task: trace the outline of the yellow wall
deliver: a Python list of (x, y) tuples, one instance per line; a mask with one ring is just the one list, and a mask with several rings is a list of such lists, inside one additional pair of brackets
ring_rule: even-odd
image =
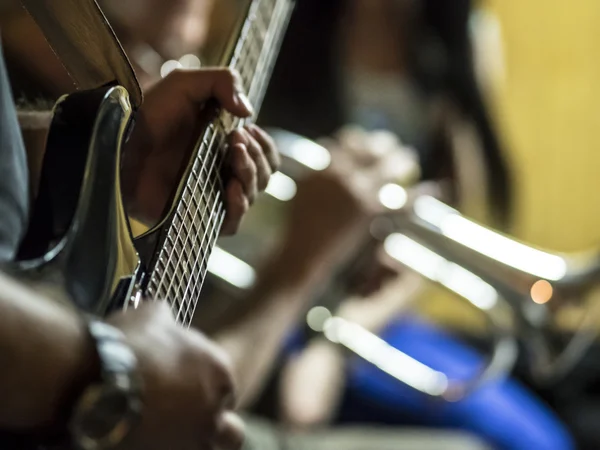
[[(578, 0), (570, 2), (555, 0), (488, 0), (487, 5), (500, 21), (504, 47), (505, 79), (494, 94), (496, 113), (516, 176), (517, 211), (514, 230), (516, 237), (532, 244), (559, 251), (574, 251), (598, 245), (600, 251), (600, 0)], [(483, 315), (474, 313), (468, 305), (440, 288), (431, 287), (423, 296), (418, 308), (425, 314), (452, 327), (470, 328), (483, 326)]]
[(498, 116), (509, 145), (512, 166), (517, 172), (518, 211), (515, 232), (517, 236), (533, 243), (557, 250), (575, 250), (600, 243), (600, 80), (600, 2), (596, 0), (580, 0), (569, 2), (554, 0), (490, 0), (489, 4), (498, 16), (502, 25), (507, 73), (497, 101)]

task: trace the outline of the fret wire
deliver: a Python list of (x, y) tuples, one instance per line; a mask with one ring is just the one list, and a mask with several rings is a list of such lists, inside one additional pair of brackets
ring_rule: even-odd
[[(182, 285), (187, 285), (189, 282), (189, 278), (185, 276), (189, 273), (191, 278), (191, 274), (190, 261), (187, 257), (188, 256), (184, 257), (183, 253), (184, 249), (182, 249), (182, 257), (179, 259), (176, 271), (179, 270), (180, 266), (184, 266), (185, 274), (181, 277), (181, 281), (178, 286), (174, 286), (173, 289), (176, 298), (180, 292), (184, 289)], [(183, 296), (179, 296), (178, 300), (175, 305), (177, 313), (184, 307), (185, 299)], [(190, 243), (190, 232), (185, 236), (185, 240), (183, 243), (183, 247), (187, 247)], [(170, 293), (171, 287), (170, 286), (167, 292), (168, 297)], [(193, 221), (198, 212), (197, 209), (194, 214)], [(203, 165), (206, 163), (207, 158), (205, 158)], [(192, 239), (197, 239), (197, 236), (193, 236)], [(197, 190), (197, 185), (195, 187)], [(194, 243), (191, 245), (195, 245)], [(213, 160), (214, 163), (214, 157)]]
[[(280, 26), (274, 29), (270, 28), (268, 31), (263, 48), (268, 49), (279, 48), (284, 35), (284, 28)], [(281, 24), (289, 15), (290, 5), (285, 2), (278, 2), (275, 8), (276, 8), (271, 19), (271, 23)], [(253, 103), (255, 108), (259, 109), (265, 94), (265, 85), (269, 78), (264, 76), (258, 81), (256, 88), (256, 95), (253, 94)], [(271, 73), (275, 62), (275, 58), (269, 58), (268, 51), (260, 65), (263, 73)]]
[[(168, 253), (168, 256), (166, 256), (166, 262), (167, 266), (172, 263), (172, 256), (175, 249), (175, 241), (172, 236), (175, 225), (174, 225), (177, 219), (178, 211), (176, 210), (174, 218), (172, 223), (167, 232), (167, 236), (166, 240), (167, 242), (170, 238), (172, 242), (172, 247), (170, 251), (166, 250), (167, 246), (163, 247), (163, 248), (159, 254), (159, 258), (162, 253)], [(168, 273), (165, 272), (161, 277), (157, 288), (157, 292), (159, 295), (164, 283), (168, 277)], [(165, 289), (165, 295), (169, 291)], [(171, 281), (173, 278), (171, 275)]]
[[(193, 290), (196, 296), (196, 301), (190, 304), (188, 309), (187, 314), (191, 321), (193, 319), (196, 308), (198, 304), (204, 281), (206, 280), (206, 272), (207, 270), (206, 265), (203, 264), (200, 269), (201, 275), (197, 280), (194, 285)], [(211, 235), (210, 244), (213, 248), (218, 238), (218, 231), (221, 227), (224, 217), (222, 208), (222, 204), (219, 204), (218, 212), (213, 220), (213, 225)]]
[[(220, 204), (219, 200), (220, 192), (217, 192), (217, 194), (213, 203), (209, 217), (213, 217), (214, 211), (216, 206)], [(203, 236), (202, 238), (202, 242), (206, 242), (205, 241), (206, 234), (209, 228), (209, 226), (207, 226), (204, 230)], [(195, 261), (194, 260), (192, 271), (196, 271), (197, 266), (198, 258)], [(189, 285), (188, 285), (184, 294), (184, 299), (186, 298), (189, 287)], [(205, 252), (198, 252), (198, 257), (203, 253), (203, 259), (204, 257)], [(213, 179), (212, 185), (214, 191), (214, 181)], [(178, 313), (177, 317), (179, 317), (181, 310)]]
[[(281, 26), (277, 23), (276, 18), (281, 17), (288, 7), (286, 2), (270, 2), (265, 1), (252, 3), (254, 19), (246, 22), (244, 26), (230, 63), (230, 67), (237, 67), (238, 63), (255, 67), (254, 73), (249, 73), (244, 82), (247, 86), (247, 92), (255, 107), (259, 106), (256, 101), (261, 102), (264, 94), (263, 89), (268, 77), (261, 77), (261, 70), (265, 68), (271, 68), (274, 63), (274, 58), (270, 58), (272, 44), (277, 43), (283, 35)], [(157, 278), (153, 277), (154, 286), (149, 289), (156, 289), (158, 293), (166, 281), (165, 276), (169, 269), (169, 262), (172, 268), (172, 259), (178, 239), (182, 244), (182, 258), (177, 263), (181, 263), (185, 252), (189, 260), (189, 254), (185, 248), (191, 233), (193, 238), (198, 238), (198, 233), (192, 232), (200, 209), (198, 204), (194, 205), (194, 212), (192, 221), (188, 223), (190, 207), (184, 203), (187, 208), (181, 219), (180, 229), (169, 229), (169, 237), (172, 241), (172, 233), (177, 233), (173, 247), (170, 253), (160, 255), (159, 261), (164, 270), (157, 287)], [(198, 251), (195, 255), (191, 253), (194, 264), (185, 288), (187, 293), (193, 283), (193, 292), (204, 282), (204, 275), (197, 273), (196, 263), (199, 257), (203, 258), (200, 266), (205, 266), (209, 256), (208, 252)], [(224, 217), (223, 209), (223, 203), (215, 200), (219, 213), (216, 218), (209, 216), (209, 227), (212, 235), (216, 230), (216, 236), (209, 236), (209, 241), (216, 240)], [(215, 135), (222, 134), (241, 121), (224, 114), (227, 119), (219, 120), (222, 130), (216, 129)], [(212, 178), (211, 188), (214, 192), (214, 182), (222, 183), (218, 169), (215, 174), (206, 174)], [(186, 315), (192, 306), (192, 316), (197, 302), (188, 303), (184, 302), (180, 307), (187, 307)], [(191, 227), (186, 236), (185, 242), (179, 237), (183, 228)], [(220, 159), (216, 165), (220, 170), (224, 159), (215, 157), (221, 153), (217, 152), (214, 156), (214, 160)], [(261, 32), (260, 26), (263, 25), (263, 18), (267, 26), (265, 32)], [(191, 181), (197, 189), (201, 176), (196, 180)], [(200, 245), (200, 250), (206, 244), (205, 235)], [(192, 201), (195, 202), (195, 190), (191, 190)], [(245, 45), (250, 54), (242, 54)], [(274, 8), (268, 9), (268, 4), (275, 4)], [(161, 266), (157, 264), (158, 276)], [(204, 158), (203, 165), (205, 165), (208, 158)], [(200, 214), (204, 217), (204, 210)], [(188, 295), (184, 292), (184, 299)], [(166, 263), (164, 257), (168, 257)], [(176, 212), (181, 214), (180, 209)], [(225, 126), (226, 121), (230, 123)]]
[[(212, 249), (212, 241), (215, 228), (214, 220), (220, 213), (223, 207), (223, 203), (220, 199), (221, 191), (217, 187), (213, 180), (212, 187), (211, 185), (210, 201), (213, 206), (210, 216), (210, 220), (213, 224), (212, 230), (208, 234), (208, 250)], [(192, 295), (196, 294), (196, 286), (204, 277), (203, 267), (201, 262), (200, 271), (192, 289)], [(204, 261), (208, 256), (208, 252), (206, 248), (204, 252), (199, 252), (198, 257), (194, 263), (194, 271), (197, 271), (198, 263), (200, 259), (200, 254), (202, 254), (202, 261)], [(188, 313), (192, 302), (189, 302), (186, 314)], [(209, 225), (205, 231), (205, 236), (210, 227)], [(218, 213), (214, 211), (215, 205), (218, 209)], [(207, 241), (204, 237), (203, 241)]]
[(176, 310), (183, 306), (181, 297), (177, 294), (181, 289), (181, 287), (187, 283), (189, 274), (189, 268), (187, 264), (188, 254), (187, 248), (189, 244), (189, 238), (188, 234), (183, 235), (184, 237), (178, 234), (177, 243), (180, 247), (180, 253), (178, 256), (176, 270), (175, 268), (176, 275), (173, 279), (174, 282), (170, 284), (166, 294), (168, 298), (173, 299), (173, 306)]
[[(246, 40), (249, 29), (252, 25), (252, 20), (247, 20), (243, 25), (240, 33), (240, 37), (233, 52), (233, 54), (230, 63), (230, 67), (236, 67), (237, 60), (239, 59), (244, 46), (247, 39)], [(251, 3), (248, 15), (249, 18), (257, 15), (257, 11), (260, 3), (261, 2), (258, 1)]]
[[(159, 259), (165, 267), (165, 271), (163, 276), (168, 277), (173, 277), (175, 273), (175, 266), (172, 259), (163, 257), (159, 253)], [(171, 247), (170, 252), (175, 252), (175, 242), (173, 241), (173, 237), (170, 232), (165, 240), (165, 244), (163, 248), (163, 252), (169, 252), (169, 246)], [(156, 295), (160, 298), (166, 298), (166, 292), (161, 295), (161, 289), (160, 285), (157, 289)]]
[[(202, 256), (202, 261), (201, 259), (200, 264), (201, 270), (204, 270), (208, 260), (210, 258), (211, 254), (208, 253), (210, 252), (204, 252)], [(208, 241), (211, 242), (212, 236), (213, 231), (214, 233), (214, 228), (209, 234), (209, 236)], [(215, 194), (213, 189), (213, 195), (216, 195), (216, 198), (218, 198), (220, 194), (220, 192), (218, 189)], [(223, 202), (219, 202), (219, 214), (223, 206)], [(211, 221), (214, 222), (215, 215), (211, 216)]]
[[(184, 293), (184, 297), (186, 300), (183, 304), (182, 309), (179, 311), (178, 316), (187, 317), (189, 316), (191, 321), (192, 316), (191, 312), (199, 300), (199, 296), (200, 292), (195, 288), (200, 284), (204, 278), (204, 273), (202, 265), (198, 264), (201, 260), (199, 257), (194, 263), (194, 270), (198, 275), (195, 280), (186, 287), (186, 291)], [(216, 200), (214, 206), (217, 208), (212, 210), (213, 216), (211, 220), (212, 226), (206, 229), (205, 235), (208, 239), (207, 241), (207, 246), (213, 246), (212, 231), (208, 231), (215, 228), (215, 222), (216, 214), (222, 210), (222, 203)], [(206, 253), (202, 256), (202, 260), (204, 259)]]
[(195, 192), (194, 197), (195, 197), (200, 209), (200, 215), (195, 218), (194, 222), (199, 232), (204, 229), (204, 227), (208, 225), (206, 218), (204, 211), (205, 212), (208, 207), (208, 205), (204, 197), (204, 192), (199, 190)]
[[(169, 295), (173, 281), (173, 277), (172, 277), (166, 290), (165, 295)], [(176, 241), (180, 236), (182, 223), (177, 231)], [(160, 291), (160, 287), (163, 283), (165, 281), (165, 277), (162, 277), (158, 290)], [(177, 207), (175, 215), (180, 214), (179, 210), (181, 202)], [(203, 138), (203, 142), (205, 136), (213, 131), (210, 127)], [(217, 133), (213, 133), (211, 137), (211, 141), (213, 141)], [(179, 264), (182, 260), (179, 260), (176, 266), (175, 270), (178, 270)], [(206, 163), (207, 158), (203, 158), (202, 165)], [(168, 258), (171, 259), (173, 254), (173, 250)], [(172, 225), (168, 233), (170, 234), (172, 229)], [(198, 159), (193, 163), (196, 164)], [(184, 190), (188, 188), (188, 186), (185, 187)], [(198, 179), (196, 183), (200, 182)], [(183, 219), (182, 220), (183, 223)]]
[[(259, 60), (257, 63), (257, 68), (254, 73), (254, 77), (253, 80), (261, 74), (261, 70), (265, 64), (265, 60), (269, 55), (272, 42), (276, 30), (273, 30), (274, 27), (270, 27), (265, 37), (264, 42), (267, 42), (262, 47), (263, 50), (260, 55)], [(260, 86), (257, 86), (257, 83), (250, 83), (250, 87), (248, 91), (249, 96), (254, 103), (255, 103), (254, 99), (255, 93)], [(282, 14), (281, 8), (276, 7), (282, 4), (280, 1), (275, 8), (278, 11), (273, 11), (272, 18), (276, 18), (280, 17)], [(272, 24), (275, 19), (271, 21)]]
[[(157, 293), (160, 293), (160, 290), (167, 277), (165, 274), (160, 279), (158, 284)], [(205, 132), (201, 142), (205, 143), (207, 136), (212, 133), (212, 130), (209, 126)], [(167, 261), (172, 260), (172, 250), (166, 257)], [(195, 159), (193, 169), (197, 166), (199, 159)], [(175, 222), (180, 211), (176, 210), (175, 218), (173, 222)], [(169, 236), (173, 230), (173, 223), (168, 232)], [(178, 228), (177, 233), (181, 232), (181, 223)], [(168, 287), (165, 291), (165, 297), (168, 292)], [(187, 189), (187, 184), (186, 187)]]
[[(220, 191), (217, 190), (214, 204), (217, 208), (217, 212), (213, 212), (211, 216), (212, 227), (209, 234), (209, 246), (212, 248), (218, 237), (218, 233), (224, 217), (223, 211), (223, 203), (219, 201)], [(205, 272), (204, 261), (206, 261), (206, 253), (204, 253), (202, 257), (202, 261), (200, 264), (200, 273), (192, 289), (193, 294), (199, 295), (205, 276)], [(198, 302), (198, 297), (195, 301), (189, 303), (185, 314), (190, 318), (190, 322), (193, 318), (194, 312)], [(197, 259), (195, 266), (200, 262)]]
[[(185, 220), (185, 217), (182, 217), (181, 220), (182, 224), (178, 227), (177, 232), (178, 238), (181, 231), (182, 227), (183, 229), (183, 224)], [(188, 184), (184, 189), (184, 197), (192, 188)], [(192, 171), (197, 169), (198, 164), (201, 158), (197, 158), (194, 164)], [(176, 216), (179, 215), (181, 216), (181, 213), (179, 209), (181, 207), (181, 203), (180, 203), (176, 212)], [(197, 189), (197, 186), (201, 179), (199, 177), (195, 183), (194, 189)], [(202, 165), (206, 164), (207, 158), (202, 158)], [(212, 129), (209, 128), (206, 133), (207, 135), (212, 133)], [(188, 213), (188, 209), (184, 213), (184, 215)], [(214, 139), (214, 135), (210, 137)], [(203, 139), (203, 143), (205, 143), (205, 139)]]
[[(184, 293), (184, 299), (189, 299), (189, 301), (184, 301), (182, 307), (185, 307), (184, 317), (186, 317), (189, 312), (190, 308), (198, 299), (192, 296), (196, 293), (192, 287), (191, 291), (191, 295), (187, 295), (189, 294), (191, 285), (196, 286), (202, 274), (198, 273), (197, 266), (198, 260), (200, 259), (200, 255), (204, 255), (206, 253), (199, 250), (192, 266), (192, 273), (196, 274), (195, 280), (194, 280), (186, 287), (186, 291)], [(211, 209), (211, 217), (214, 213), (214, 209), (217, 204), (221, 204), (218, 201), (218, 195), (214, 200), (212, 200), (214, 189), (214, 178), (211, 184), (211, 195), (211, 201), (206, 203), (207, 205), (212, 203), (214, 205)], [(210, 225), (210, 220), (204, 230), (204, 235), (202, 239), (201, 246), (207, 241), (205, 237)], [(179, 315), (182, 311), (177, 315)]]
[[(216, 151), (213, 152), (212, 161), (210, 165), (210, 167), (207, 172), (207, 176), (210, 176), (210, 173), (213, 171), (218, 154), (218, 146), (214, 146), (216, 147)], [(218, 136), (219, 132), (216, 132), (213, 141), (210, 146), (207, 150), (206, 154), (210, 154), (210, 149), (213, 148), (213, 147), (215, 143), (215, 139), (221, 140), (216, 136)], [(184, 292), (184, 296), (182, 300), (184, 304), (185, 302), (185, 297), (187, 290), (187, 285), (186, 287), (186, 291)], [(194, 215), (193, 219), (191, 220), (196, 220), (197, 214), (198, 214), (198, 210), (197, 210)], [(206, 166), (205, 162), (208, 160), (208, 156), (203, 163), (203, 169), (201, 170), (204, 170), (204, 166)], [(208, 182), (212, 185), (214, 185), (214, 176), (213, 179)], [(201, 247), (203, 245), (204, 237), (205, 236), (203, 236), (200, 243)], [(192, 266), (191, 271), (193, 272), (196, 268)], [(180, 305), (179, 310), (180, 310), (180, 312), (184, 305)], [(204, 210), (200, 213), (204, 215)], [(217, 142), (218, 145), (221, 142)], [(197, 187), (196, 185), (196, 189), (197, 191)], [(177, 314), (179, 315), (179, 311)], [(188, 263), (190, 262), (189, 260)]]
[[(181, 283), (184, 275), (180, 272), (179, 263), (183, 258), (183, 241), (178, 233), (176, 237), (174, 247), (174, 253), (176, 257), (177, 264), (175, 266), (174, 272), (172, 276), (168, 287), (165, 294), (165, 298), (171, 301), (172, 308), (180, 308), (180, 299), (176, 295), (172, 295), (170, 291), (176, 292), (177, 288)], [(177, 247), (180, 247), (180, 252), (177, 251)]]

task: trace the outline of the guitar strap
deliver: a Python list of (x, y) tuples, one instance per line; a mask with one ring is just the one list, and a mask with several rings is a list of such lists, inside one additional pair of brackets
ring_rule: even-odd
[(130, 62), (106, 18), (95, 0), (21, 0), (22, 4), (40, 28), (49, 44), (64, 66), (78, 89), (85, 90), (95, 88), (115, 82), (128, 90), (132, 105), (136, 110), (143, 101), (142, 91)]

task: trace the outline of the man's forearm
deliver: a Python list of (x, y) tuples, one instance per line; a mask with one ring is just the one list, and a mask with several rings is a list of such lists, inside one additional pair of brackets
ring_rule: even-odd
[(328, 281), (333, 267), (347, 256), (350, 245), (362, 231), (360, 223), (354, 230), (345, 232), (344, 237), (322, 242), (322, 245), (310, 248), (302, 243), (285, 246), (272, 258), (261, 272), (257, 284), (248, 297), (241, 303), (245, 306), (243, 311), (236, 310), (228, 323), (215, 336), (215, 340), (225, 348), (232, 358), (242, 406), (249, 404), (258, 393), (281, 347), (282, 341), (312, 301), (315, 289)]
[[(318, 268), (299, 269), (296, 279), (288, 278), (286, 273), (279, 273), (275, 270), (269, 272), (269, 276), (265, 276), (246, 300), (254, 308), (214, 336), (216, 342), (222, 346), (231, 357), (241, 406), (248, 406), (259, 392), (286, 335), (296, 322), (312, 297), (312, 289), (321, 277)], [(295, 271), (288, 266), (285, 270)]]
[(0, 273), (0, 368), (0, 399), (0, 428), (25, 429), (42, 427), (54, 424), (68, 390), (72, 386), (76, 385), (88, 372), (93, 370), (93, 347), (87, 335), (83, 321), (79, 319), (76, 313), (30, 290), (4, 274)]

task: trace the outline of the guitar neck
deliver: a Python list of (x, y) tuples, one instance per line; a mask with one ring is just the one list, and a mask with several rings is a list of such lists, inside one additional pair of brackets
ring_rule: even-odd
[[(170, 303), (178, 321), (186, 326), (191, 323), (207, 270), (208, 260), (219, 234), (225, 214), (220, 173), (227, 134), (241, 124), (241, 120), (221, 110), (206, 128), (202, 134), (191, 162), (182, 180), (169, 225), (165, 229), (163, 245), (156, 259), (156, 263), (148, 281), (147, 294), (153, 298), (167, 299)], [(260, 108), (266, 88), (292, 8), (293, 0), (253, 0), (235, 42), (226, 56), (226, 65), (240, 73), (244, 88), (257, 113)]]

